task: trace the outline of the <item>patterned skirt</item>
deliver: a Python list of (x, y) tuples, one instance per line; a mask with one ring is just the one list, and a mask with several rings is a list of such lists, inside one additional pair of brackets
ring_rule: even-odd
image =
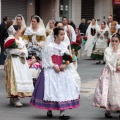
[(108, 66), (106, 66), (103, 70), (99, 78), (95, 92), (93, 102), (93, 106), (101, 108), (104, 108), (108, 110), (115, 111), (120, 110), (120, 86), (119, 88), (120, 84), (120, 71), (116, 71), (111, 74), (111, 72)]

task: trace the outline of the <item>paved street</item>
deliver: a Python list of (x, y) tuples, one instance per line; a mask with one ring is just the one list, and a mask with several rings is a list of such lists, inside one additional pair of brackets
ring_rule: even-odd
[[(78, 71), (81, 77), (82, 84), (81, 89), (81, 101), (80, 99), (81, 104), (80, 108), (71, 110), (68, 110), (66, 113), (71, 116), (71, 120), (101, 120), (105, 119), (104, 116), (105, 109), (99, 109), (92, 107), (92, 100), (98, 76), (99, 78), (100, 73), (103, 68), (103, 65), (97, 65), (96, 66), (95, 61), (91, 60), (82, 59), (78, 61)], [(20, 108), (13, 107), (9, 105), (9, 99), (6, 98), (6, 95), (4, 81), (4, 73), (3, 66), (0, 66), (0, 120), (38, 120), (50, 120), (50, 118), (47, 118), (46, 115), (46, 111), (36, 109), (30, 106), (29, 103), (30, 98), (21, 99), (21, 101), (24, 105), (24, 107)], [(58, 111), (54, 111), (53, 113), (54, 115), (53, 120), (58, 120), (59, 113)], [(118, 113), (115, 113), (113, 114), (115, 119), (118, 119)]]

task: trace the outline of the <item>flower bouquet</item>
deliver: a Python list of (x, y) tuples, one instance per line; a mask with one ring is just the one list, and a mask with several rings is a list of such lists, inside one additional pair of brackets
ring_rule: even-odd
[(68, 64), (73, 62), (73, 57), (70, 55), (66, 53), (64, 53), (63, 58), (63, 64), (67, 64), (68, 66)]
[(17, 49), (18, 47), (17, 43), (16, 43), (15, 39), (9, 39), (8, 41), (4, 43), (4, 45), (5, 49), (10, 48), (12, 48)]
[(75, 51), (76, 52), (81, 49), (81, 48), (77, 42), (71, 42), (71, 49), (74, 49)]
[(110, 39), (108, 39), (107, 42), (110, 43)]
[(87, 40), (87, 36), (84, 36), (83, 38), (86, 42)]

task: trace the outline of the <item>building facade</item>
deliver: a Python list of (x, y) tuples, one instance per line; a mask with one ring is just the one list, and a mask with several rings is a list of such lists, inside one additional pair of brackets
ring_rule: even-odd
[(99, 24), (103, 21), (107, 21), (107, 19), (109, 15), (113, 15), (115, 19), (115, 20), (120, 21), (120, 18), (118, 14), (120, 13), (120, 6), (119, 4), (120, 0), (18, 0), (0, 0), (0, 17), (3, 18), (3, 16), (9, 16), (10, 19), (14, 19), (14, 18), (18, 13), (23, 15), (26, 21), (27, 25), (29, 25), (31, 16), (35, 14), (39, 15), (43, 20), (46, 25), (50, 19), (54, 19), (58, 21), (64, 16), (68, 17), (68, 18), (73, 20), (76, 25), (78, 26), (81, 20), (81, 18), (84, 18), (88, 20), (93, 18), (97, 19)]

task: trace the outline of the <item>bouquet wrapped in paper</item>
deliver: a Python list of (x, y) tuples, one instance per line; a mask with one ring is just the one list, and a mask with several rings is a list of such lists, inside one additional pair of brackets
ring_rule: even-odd
[(70, 55), (66, 53), (64, 53), (63, 58), (63, 64), (67, 64), (68, 66), (68, 64), (73, 62), (73, 57)]
[(16, 43), (15, 39), (10, 39), (4, 43), (4, 45), (5, 49), (9, 48), (16, 49), (18, 48), (18, 44)]

